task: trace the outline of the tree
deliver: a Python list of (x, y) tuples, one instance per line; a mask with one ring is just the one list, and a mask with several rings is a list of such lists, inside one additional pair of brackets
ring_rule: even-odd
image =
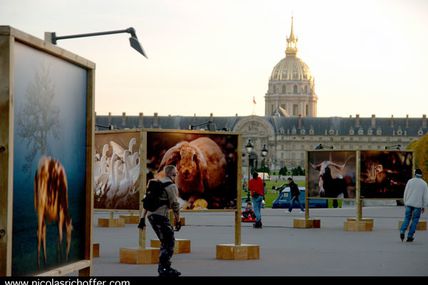
[(304, 169), (303, 169), (299, 166), (297, 167), (292, 169), (291, 172), (293, 176), (298, 176), (305, 175), (305, 173)]
[(262, 172), (270, 174), (270, 168), (268, 166), (265, 166), (261, 167), (257, 169), (256, 170), (256, 171), (261, 173)]
[(283, 167), (279, 170), (279, 175), (281, 175), (286, 176), (288, 171), (287, 167), (285, 166)]
[(417, 140), (412, 142), (407, 148), (407, 149), (412, 150), (414, 151), (415, 161), (415, 168), (419, 168), (421, 169), (423, 173), (423, 177), (426, 179), (428, 176), (428, 133), (421, 137)]
[(34, 159), (38, 153), (43, 154), (47, 154), (49, 150), (48, 137), (52, 136), (59, 139), (60, 128), (59, 115), (59, 108), (54, 105), (55, 87), (50, 77), (49, 69), (43, 66), (42, 69), (36, 73), (33, 81), (28, 85), (22, 106), (17, 112), (17, 135), (24, 140), (29, 151), (25, 158), (26, 163), (22, 166), (23, 172), (28, 172)]

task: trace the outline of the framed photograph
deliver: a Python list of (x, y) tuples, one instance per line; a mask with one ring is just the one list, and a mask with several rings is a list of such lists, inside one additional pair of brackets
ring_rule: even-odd
[(315, 198), (347, 198), (354, 199), (356, 195), (356, 151), (337, 151), (333, 150), (329, 151), (323, 150), (321, 151), (309, 151), (307, 156), (308, 158), (308, 169), (307, 173), (308, 177), (308, 197)]
[(166, 165), (176, 165), (178, 174), (175, 181), (179, 191), (179, 200), (182, 210), (216, 210), (237, 209), (238, 177), (238, 159), (240, 159), (238, 149), (238, 134), (224, 132), (188, 131), (166, 130), (147, 130), (145, 134), (147, 158), (146, 157), (147, 177), (145, 181), (163, 176), (163, 170)]
[(403, 198), (405, 186), (408, 180), (412, 178), (413, 168), (413, 151), (408, 151), (385, 150), (383, 151), (361, 151), (360, 168), (361, 173), (360, 178), (361, 196), (365, 198), (390, 198), (399, 199)]
[(47, 45), (41, 40), (7, 26), (0, 26), (0, 55), (2, 82), (0, 97), (1, 129), (1, 144), (6, 155), (2, 154), (0, 174), (2, 178), (6, 177), (6, 185), (1, 185), (1, 209), (7, 209), (6, 215), (1, 217), (1, 224), (6, 226), (8, 241), (1, 246), (6, 254), (1, 256), (1, 275), (37, 275), (67, 266), (75, 271), (90, 268), (90, 261), (92, 201), (92, 150), (94, 126), (94, 103), (93, 99), (94, 71), (95, 65), (91, 62), (57, 47)]
[(140, 146), (141, 142), (139, 130), (135, 131), (126, 130), (122, 131), (104, 131), (95, 133), (95, 152), (94, 175), (94, 209), (125, 210), (133, 210), (138, 211), (140, 200), (139, 192), (140, 178)]

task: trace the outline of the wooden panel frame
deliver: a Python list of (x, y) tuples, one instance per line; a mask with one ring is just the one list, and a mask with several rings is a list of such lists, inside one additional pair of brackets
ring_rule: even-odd
[(0, 197), (0, 230), (3, 229), (6, 233), (4, 237), (0, 238), (0, 276), (10, 276), (12, 272), (12, 238), (13, 216), (13, 188), (14, 130), (14, 59), (14, 49), (15, 43), (19, 43), (47, 54), (86, 70), (86, 131), (85, 154), (86, 158), (85, 165), (85, 204), (84, 227), (85, 232), (84, 251), (84, 259), (58, 267), (48, 271), (37, 273), (44, 275), (52, 275), (65, 274), (75, 271), (79, 271), (79, 275), (86, 276), (91, 275), (92, 245), (92, 223), (93, 197), (92, 192), (93, 186), (93, 149), (95, 124), (94, 99), (95, 75), (95, 64), (84, 58), (9, 26), (0, 26), (0, 72), (1, 76), (0, 85)]
[[(209, 131), (187, 130), (143, 128), (141, 131), (142, 140), (141, 149), (143, 167), (141, 169), (143, 179), (141, 179), (142, 187), (140, 187), (140, 198), (144, 197), (146, 189), (147, 181), (146, 173), (148, 172), (147, 165), (147, 149), (148, 141), (147, 135), (149, 132), (166, 133), (188, 134), (205, 135), (231, 135), (237, 137), (236, 156), (237, 161), (236, 186), (236, 209), (219, 209), (197, 210), (181, 210), (181, 212), (185, 212), (189, 211), (194, 212), (234, 212), (235, 214), (234, 221), (235, 219), (235, 230), (234, 239), (235, 245), (241, 245), (241, 205), (242, 173), (242, 137), (241, 133), (221, 131)], [(140, 232), (139, 239), (139, 244), (140, 248), (145, 248), (146, 240), (145, 230)], [(142, 205), (140, 202), (140, 214), (143, 210)]]
[[(138, 193), (143, 184), (142, 183), (143, 176), (142, 175), (142, 169), (141, 165), (143, 158), (142, 159), (141, 144), (142, 146), (141, 129), (132, 128), (132, 129), (111, 130), (95, 131), (94, 150), (94, 154), (95, 152), (96, 144), (96, 140), (97, 136), (107, 135), (111, 134), (112, 135), (128, 134), (133, 136), (138, 137), (139, 142), (138, 149), (139, 153), (140, 169), (139, 180), (137, 181), (138, 185), (136, 186)], [(103, 208), (96, 208), (96, 204), (95, 202), (94, 209), (95, 212), (110, 212), (110, 218), (113, 219), (113, 214), (117, 212), (118, 213), (128, 213), (132, 215), (139, 215), (139, 206), (135, 209), (125, 209)], [(141, 199), (139, 197), (138, 201), (139, 203)], [(95, 154), (94, 156), (94, 162), (95, 160)], [(95, 198), (95, 192), (94, 195)]]

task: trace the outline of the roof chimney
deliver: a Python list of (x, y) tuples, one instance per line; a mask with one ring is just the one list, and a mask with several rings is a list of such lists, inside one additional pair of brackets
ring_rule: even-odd
[(359, 114), (356, 114), (355, 123), (355, 127), (358, 128), (360, 127), (360, 121)]
[(154, 128), (158, 128), (159, 126), (159, 121), (158, 114), (156, 111), (154, 114), (152, 126)]
[(122, 112), (122, 127), (125, 128), (126, 126), (126, 112)]
[(139, 114), (138, 128), (144, 128), (143, 114), (141, 111)]
[(422, 128), (426, 128), (427, 126), (427, 121), (426, 114), (423, 114), (422, 121)]
[(371, 119), (371, 128), (374, 128), (372, 129), (376, 128), (376, 121), (375, 114), (372, 114)]
[(302, 127), (302, 116), (300, 113), (298, 116), (298, 129), (301, 129)]

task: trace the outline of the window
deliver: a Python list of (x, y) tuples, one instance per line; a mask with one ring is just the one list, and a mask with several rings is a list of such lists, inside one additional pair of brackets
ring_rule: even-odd
[(309, 116), (309, 108), (308, 104), (306, 104), (306, 108), (305, 113), (306, 116)]
[(284, 85), (286, 84), (282, 85), (282, 93), (285, 94), (286, 92), (286, 85)]
[(297, 104), (293, 104), (293, 116), (297, 116), (298, 114), (298, 105)]
[(298, 93), (297, 85), (294, 85), (293, 88), (293, 92), (294, 94)]

